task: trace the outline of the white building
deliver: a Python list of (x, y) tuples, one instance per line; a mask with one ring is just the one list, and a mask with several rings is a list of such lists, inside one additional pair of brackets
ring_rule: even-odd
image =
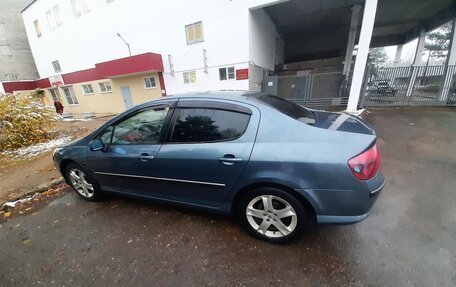
[[(127, 45), (118, 37), (118, 33), (129, 43), (132, 55), (150, 52), (162, 54), (164, 69), (164, 77), (168, 94), (191, 91), (218, 89), (249, 89), (249, 80), (235, 80), (235, 70), (249, 69), (249, 63), (273, 71), (275, 62), (275, 27), (265, 13), (260, 10), (253, 15), (248, 10), (277, 0), (265, 0), (230, 1), (226, 0), (187, 1), (97, 0), (38, 0), (31, 3), (23, 12), (24, 22), (37, 67), (41, 78), (92, 68), (97, 63), (129, 56)], [(219, 68), (228, 68), (227, 80), (221, 80)], [(270, 29), (259, 29), (258, 24), (270, 25)], [(53, 65), (57, 60), (61, 71), (54, 69)]]

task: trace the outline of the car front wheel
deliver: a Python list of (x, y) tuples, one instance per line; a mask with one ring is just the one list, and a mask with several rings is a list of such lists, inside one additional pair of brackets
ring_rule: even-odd
[(66, 168), (66, 175), (68, 182), (71, 186), (80, 196), (86, 200), (91, 201), (96, 201), (101, 199), (102, 194), (96, 181), (91, 179), (87, 174), (82, 168), (75, 164), (69, 164)]
[(301, 203), (294, 197), (288, 193), (279, 189), (271, 188), (260, 188), (246, 194), (241, 200), (238, 210), (238, 216), (243, 224), (251, 234), (263, 240), (274, 243), (287, 243), (297, 238), (304, 231), (306, 226), (310, 226), (310, 218)]

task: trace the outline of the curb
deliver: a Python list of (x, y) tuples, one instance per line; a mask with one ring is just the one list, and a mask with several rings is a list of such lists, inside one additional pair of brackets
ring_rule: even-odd
[(0, 207), (4, 205), (5, 203), (10, 202), (18, 201), (19, 200), (25, 198), (29, 196), (32, 196), (37, 193), (41, 194), (42, 193), (50, 189), (54, 188), (60, 184), (65, 182), (65, 181), (63, 177), (59, 177), (59, 178), (53, 180), (45, 184), (43, 184), (39, 185), (32, 189), (24, 192), (22, 194), (4, 201), (5, 200), (0, 200)]

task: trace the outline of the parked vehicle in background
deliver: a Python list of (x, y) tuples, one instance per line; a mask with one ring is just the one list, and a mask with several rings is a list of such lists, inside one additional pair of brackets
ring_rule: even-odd
[(369, 92), (371, 96), (395, 96), (397, 92), (397, 89), (393, 87), (389, 81), (381, 80), (383, 81), (377, 81), (373, 82), (369, 88), (368, 92)]
[(196, 93), (166, 97), (137, 106), (117, 116), (83, 139), (55, 151), (54, 162), (67, 181), (81, 197), (89, 201), (99, 200), (105, 192), (131, 195), (228, 214), (237, 216), (250, 233), (264, 240), (281, 243), (297, 238), (301, 232), (317, 224), (345, 224), (358, 222), (368, 217), (369, 211), (384, 186), (384, 178), (379, 170), (381, 161), (376, 144), (376, 135), (372, 128), (361, 119), (346, 114), (309, 110), (281, 98), (260, 93), (234, 92), (219, 92)]

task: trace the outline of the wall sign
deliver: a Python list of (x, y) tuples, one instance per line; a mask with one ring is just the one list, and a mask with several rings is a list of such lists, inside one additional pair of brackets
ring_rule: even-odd
[(236, 70), (236, 80), (244, 80), (249, 78), (248, 71), (247, 67), (246, 69), (240, 69)]
[(62, 76), (60, 75), (55, 76), (49, 77), (49, 81), (52, 87), (55, 87), (64, 85), (64, 81)]

